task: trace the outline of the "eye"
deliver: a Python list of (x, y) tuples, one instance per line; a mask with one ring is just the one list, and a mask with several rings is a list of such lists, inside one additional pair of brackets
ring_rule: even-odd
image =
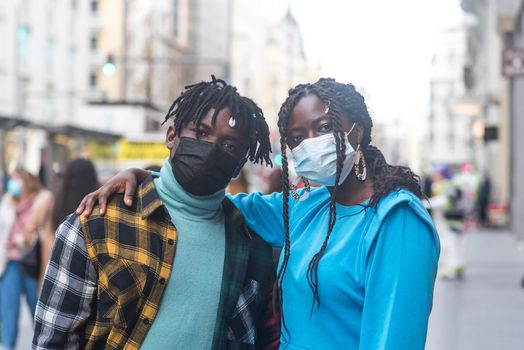
[(225, 144), (224, 145), (224, 149), (229, 152), (233, 153), (236, 152), (237, 148), (236, 145), (228, 143), (227, 143)]
[(199, 129), (201, 130), (195, 130), (197, 138), (199, 138), (208, 136), (208, 133), (206, 131)]
[(299, 135), (295, 136), (290, 136), (289, 141), (293, 144), (297, 145), (301, 143), (303, 140), (304, 139), (303, 136)]
[(319, 132), (324, 133), (328, 133), (333, 131), (333, 127), (332, 124), (328, 123), (324, 124), (319, 127)]

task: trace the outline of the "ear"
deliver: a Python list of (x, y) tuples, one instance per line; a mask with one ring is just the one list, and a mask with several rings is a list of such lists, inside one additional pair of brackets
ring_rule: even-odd
[(167, 148), (171, 151), (174, 149), (177, 143), (177, 139), (174, 127), (173, 126), (169, 126), (168, 131), (167, 129), (166, 139), (165, 143)]
[(363, 138), (364, 134), (364, 130), (363, 126), (359, 123), (358, 122), (355, 126), (355, 133), (357, 137), (357, 142), (358, 144), (362, 143)]

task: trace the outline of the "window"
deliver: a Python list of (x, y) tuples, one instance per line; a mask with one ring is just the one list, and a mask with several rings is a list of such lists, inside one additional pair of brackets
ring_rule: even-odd
[(28, 61), (28, 56), (29, 47), (28, 43), (29, 39), (29, 28), (26, 26), (18, 26), (16, 35), (17, 39), (17, 52), (19, 63), (23, 65), (27, 65)]
[(45, 54), (45, 60), (47, 64), (51, 64), (53, 60), (54, 50), (55, 43), (54, 38), (50, 37), (48, 37), (46, 41)]
[(157, 132), (159, 131), (161, 127), (161, 123), (159, 120), (158, 115), (156, 118), (153, 116), (146, 116), (146, 126), (145, 124), (146, 130), (144, 131), (149, 132)]
[(71, 8), (74, 12), (76, 10), (78, 6), (77, 7), (78, 3), (78, 0), (71, 0)]
[(95, 73), (91, 73), (89, 79), (89, 83), (90, 87), (95, 88), (96, 88), (97, 84), (97, 75)]
[(76, 47), (72, 46), (69, 49), (68, 59), (68, 63), (71, 68), (73, 68), (75, 64), (76, 58), (76, 54), (77, 52)]
[(90, 41), (90, 45), (91, 51), (96, 51), (98, 47), (98, 42), (97, 37), (93, 36), (94, 37), (91, 37)]
[(91, 11), (94, 15), (95, 14), (98, 12), (98, 1), (91, 1)]
[(179, 13), (179, 5), (180, 5), (178, 0), (173, 0), (173, 35), (176, 37), (180, 36), (179, 35), (179, 24), (180, 26), (179, 20), (180, 22)]

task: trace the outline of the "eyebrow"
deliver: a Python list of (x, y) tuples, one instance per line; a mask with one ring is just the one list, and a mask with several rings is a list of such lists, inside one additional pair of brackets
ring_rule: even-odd
[[(224, 139), (238, 142), (242, 142), (243, 138), (241, 138), (231, 135), (223, 135)], [(215, 127), (213, 127), (210, 125), (202, 121), (200, 123), (200, 127), (202, 127), (205, 131), (214, 130), (215, 130)], [(246, 141), (247, 143), (247, 140)]]
[(197, 125), (194, 126), (196, 127), (203, 128), (207, 130), (211, 130), (215, 129), (210, 125), (205, 123), (206, 122), (200, 121), (201, 122)]
[[(331, 119), (330, 115), (322, 115), (318, 117), (311, 123), (317, 124), (326, 119), (332, 120)], [(306, 128), (302, 127), (295, 127), (297, 128), (292, 128), (288, 130), (288, 132), (292, 132), (304, 130)]]

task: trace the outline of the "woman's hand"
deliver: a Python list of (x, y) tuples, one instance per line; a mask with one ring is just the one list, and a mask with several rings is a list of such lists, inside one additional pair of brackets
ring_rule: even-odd
[(77, 208), (76, 213), (78, 215), (84, 214), (87, 218), (92, 212), (94, 205), (98, 202), (101, 216), (105, 215), (108, 200), (111, 195), (117, 193), (124, 193), (124, 203), (128, 206), (132, 205), (134, 195), (138, 184), (145, 180), (150, 174), (148, 171), (136, 168), (131, 168), (120, 172), (111, 178), (101, 187), (97, 190), (86, 195)]

